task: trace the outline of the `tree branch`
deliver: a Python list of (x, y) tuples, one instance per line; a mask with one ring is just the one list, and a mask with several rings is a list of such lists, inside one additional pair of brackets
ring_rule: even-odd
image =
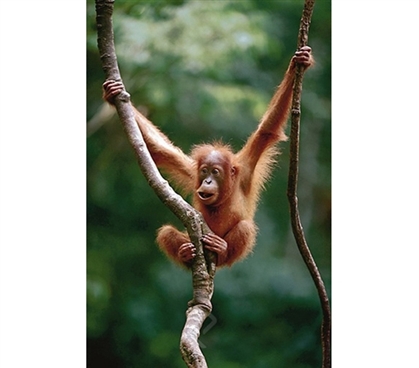
[[(190, 205), (170, 187), (168, 183), (160, 174), (147, 148), (140, 130), (136, 122), (130, 101), (130, 95), (124, 90), (115, 99), (115, 105), (119, 116), (130, 143), (135, 152), (140, 169), (159, 198), (182, 222), (186, 228), (192, 242), (196, 248), (196, 256), (192, 265), (193, 289), (193, 298), (188, 304), (185, 326), (181, 337), (180, 348), (183, 359), (188, 367), (207, 367), (204, 357), (198, 345), (199, 332), (205, 320), (211, 312), (212, 308), (211, 301), (214, 286), (213, 281), (216, 269), (215, 264), (215, 257), (213, 253), (205, 251), (201, 241), (202, 235), (209, 232), (209, 228), (204, 221), (202, 215)], [(115, 51), (112, 18), (114, 0), (96, 0), (96, 17), (98, 37), (98, 47), (106, 79), (121, 80)]]
[[(321, 333), (323, 358), (322, 361), (322, 367), (327, 368), (331, 367), (331, 316), (328, 296), (322, 278), (306, 241), (299, 214), (297, 193), (299, 152), (300, 118), (301, 114), (300, 109), (300, 104), (302, 88), (302, 84), (304, 69), (299, 65), (296, 69), (296, 75), (294, 85), (291, 115), (290, 154), (290, 161), (287, 194), (290, 206), (291, 224), (296, 242), (303, 259), (307, 266), (317, 289), (323, 314), (322, 329)], [(305, 3), (301, 20), (298, 38), (298, 49), (306, 45), (308, 38), (308, 32), (314, 5), (314, 0), (306, 0)]]

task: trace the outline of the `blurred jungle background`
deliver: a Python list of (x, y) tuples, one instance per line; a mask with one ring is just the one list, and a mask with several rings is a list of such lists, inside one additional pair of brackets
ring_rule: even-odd
[[(116, 0), (113, 18), (117, 55), (122, 77), (134, 104), (168, 135), (173, 142), (187, 152), (193, 144), (220, 138), (238, 150), (257, 125), (295, 50), (303, 1), (242, 0), (204, 1), (170, 0), (148, 1)], [(179, 350), (179, 341), (188, 302), (192, 295), (191, 275), (165, 258), (155, 244), (155, 231), (164, 223), (180, 224), (173, 214), (160, 202), (143, 177), (117, 116), (101, 99), (101, 87), (104, 77), (97, 49), (94, 0), (87, 0), (87, 327), (87, 367), (184, 367)], [(284, 142), (278, 165), (262, 196), (256, 218), (260, 230), (253, 255), (230, 268), (217, 270), (212, 315), (205, 324), (200, 339), (201, 347), (210, 367), (225, 368), (254, 367), (319, 367), (321, 363), (320, 329), (321, 311), (315, 287), (298, 251), (291, 231), (286, 193), (289, 144)], [(308, 242), (331, 298), (331, 120), (331, 5), (330, 0), (316, 1), (308, 39), (317, 64), (305, 74), (303, 87), (299, 187), (299, 202), (302, 221)]]

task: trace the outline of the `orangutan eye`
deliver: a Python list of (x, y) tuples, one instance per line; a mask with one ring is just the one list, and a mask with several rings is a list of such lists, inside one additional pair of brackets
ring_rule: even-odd
[(217, 175), (221, 172), (217, 169), (213, 169), (212, 172), (213, 175)]

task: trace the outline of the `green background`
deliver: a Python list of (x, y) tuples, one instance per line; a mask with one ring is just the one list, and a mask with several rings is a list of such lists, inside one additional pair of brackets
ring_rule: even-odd
[[(295, 50), (303, 1), (117, 1), (113, 14), (116, 49), (122, 77), (134, 104), (168, 135), (173, 142), (187, 152), (193, 144), (220, 138), (238, 150), (257, 125)], [(158, 199), (143, 178), (118, 118), (101, 100), (101, 86), (104, 80), (96, 43), (94, 0), (87, 0), (87, 367), (184, 367), (179, 350), (179, 338), (185, 319), (185, 311), (192, 294), (191, 275), (166, 259), (155, 244), (155, 230), (165, 223), (181, 224)], [(216, 272), (212, 314), (205, 323), (200, 339), (201, 347), (209, 366), (222, 368), (251, 367), (315, 367), (321, 364), (320, 330), (321, 312), (314, 284), (298, 252), (290, 227), (286, 192), (289, 143), (283, 143), (278, 164), (262, 198), (255, 218), (260, 229), (254, 253), (243, 262)], [(316, 63), (305, 75), (303, 88), (299, 188), (300, 213), (307, 239), (330, 296), (331, 190), (331, 112), (330, 1), (316, 1), (309, 37)]]

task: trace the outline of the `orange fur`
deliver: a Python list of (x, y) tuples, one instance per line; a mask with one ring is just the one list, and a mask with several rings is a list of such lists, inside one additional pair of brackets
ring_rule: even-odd
[[(136, 110), (136, 119), (152, 157), (160, 168), (164, 169), (178, 186), (186, 192), (193, 193), (193, 204), (201, 213), (214, 235), (203, 238), (206, 247), (218, 254), (217, 266), (231, 265), (235, 262), (246, 257), (252, 250), (255, 243), (257, 228), (253, 220), (261, 191), (271, 172), (278, 151), (276, 143), (287, 139), (284, 131), (291, 104), (295, 62), (301, 62), (307, 69), (312, 63), (309, 47), (303, 57), (297, 51), (255, 132), (251, 135), (245, 145), (238, 153), (234, 153), (230, 147), (219, 142), (195, 146), (188, 156), (170, 142), (168, 138), (144, 116)], [(157, 241), (160, 247), (170, 258), (183, 265), (189, 266), (194, 256), (188, 235), (169, 225), (164, 225), (158, 230)], [(113, 94), (105, 89), (104, 98), (112, 104)], [(115, 91), (119, 86), (112, 85)]]

